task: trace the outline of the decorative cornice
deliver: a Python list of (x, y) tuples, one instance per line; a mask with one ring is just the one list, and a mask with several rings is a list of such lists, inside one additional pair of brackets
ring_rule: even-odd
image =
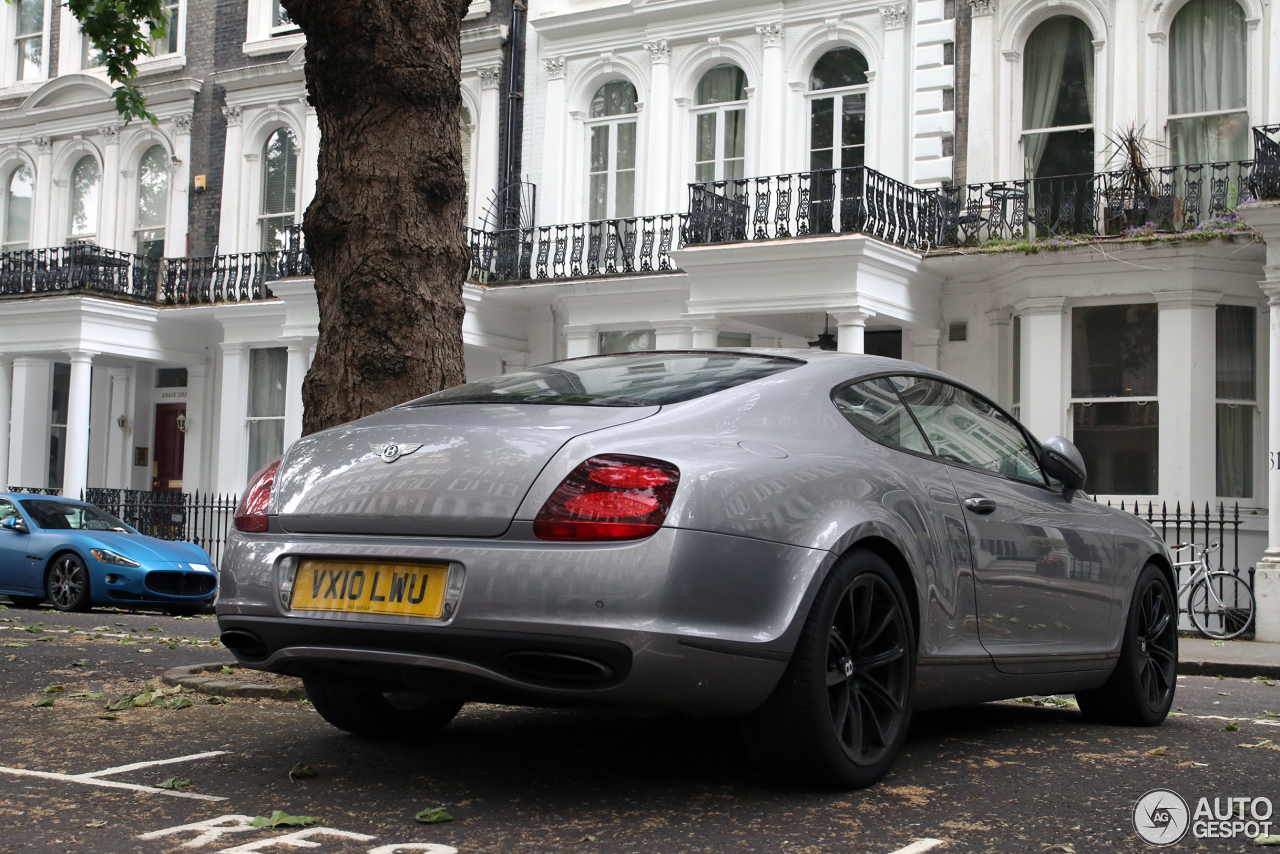
[(222, 112), (229, 127), (240, 126), (242, 122), (242, 108), (236, 105), (222, 107)]
[(550, 79), (564, 79), (567, 65), (566, 57), (561, 56), (545, 59), (543, 63)]
[(46, 135), (39, 135), (32, 139), (40, 154), (50, 154), (52, 147), (52, 141), (50, 136)]
[(971, 10), (972, 16), (976, 17), (990, 15), (994, 14), (996, 10), (996, 0), (968, 0)]
[(896, 29), (905, 27), (908, 17), (909, 7), (905, 2), (896, 4), (880, 6), (879, 11), (883, 19), (885, 28), (888, 29)]
[(496, 65), (488, 68), (480, 68), (478, 72), (481, 83), (482, 90), (490, 90), (497, 89), (501, 83), (502, 69), (500, 65)]
[(174, 118), (174, 125), (175, 133), (180, 135), (191, 133), (194, 118), (192, 114), (188, 113), (179, 115)]
[(652, 63), (669, 63), (671, 54), (670, 48), (666, 39), (660, 39), (649, 42), (644, 42), (643, 47), (649, 52)]
[(783, 32), (783, 26), (781, 21), (774, 21), (763, 25), (759, 25), (755, 27), (756, 32), (761, 36), (762, 42), (764, 47), (771, 47), (780, 46)]

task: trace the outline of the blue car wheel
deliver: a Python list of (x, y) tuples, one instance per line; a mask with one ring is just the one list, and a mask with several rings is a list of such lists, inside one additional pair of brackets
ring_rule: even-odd
[(88, 571), (84, 563), (77, 555), (68, 552), (60, 555), (55, 559), (47, 575), (46, 584), (46, 592), (55, 609), (66, 612), (88, 610), (90, 603), (90, 583)]

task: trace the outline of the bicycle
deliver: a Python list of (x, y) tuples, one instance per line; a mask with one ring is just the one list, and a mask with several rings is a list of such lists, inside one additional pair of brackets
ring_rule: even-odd
[(1238, 637), (1248, 629), (1252, 622), (1254, 610), (1254, 600), (1248, 585), (1236, 573), (1220, 569), (1212, 570), (1209, 564), (1209, 555), (1221, 548), (1221, 541), (1204, 548), (1192, 543), (1182, 543), (1172, 548), (1175, 553), (1191, 548), (1193, 560), (1174, 564), (1175, 568), (1198, 567), (1178, 589), (1178, 597), (1187, 592), (1187, 611), (1195, 628), (1206, 637), (1216, 640), (1228, 640)]

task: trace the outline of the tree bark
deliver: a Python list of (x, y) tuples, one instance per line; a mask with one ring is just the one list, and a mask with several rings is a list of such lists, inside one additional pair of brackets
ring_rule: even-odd
[(304, 435), (359, 418), (413, 398), (464, 382), (462, 285), (468, 262), (464, 237), (465, 187), (460, 146), (460, 28), (469, 0), (284, 0), (285, 9), (306, 35), (306, 77), (309, 100), (316, 110), (321, 136), (316, 194), (303, 220), (306, 245), (313, 262), (320, 320), (316, 356), (303, 385)]

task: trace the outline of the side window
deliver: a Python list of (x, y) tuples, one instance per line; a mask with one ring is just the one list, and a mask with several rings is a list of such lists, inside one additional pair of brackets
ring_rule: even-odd
[(913, 377), (895, 377), (892, 381), (919, 422), (938, 456), (972, 467), (1041, 484), (1045, 483), (1038, 463), (1023, 433), (1015, 423), (985, 400), (955, 386), (935, 380)]
[(874, 441), (888, 446), (927, 454), (932, 453), (919, 429), (899, 399), (892, 385), (886, 379), (874, 379), (844, 387), (835, 392), (832, 399), (838, 409), (850, 423)]
[(17, 515), (16, 509), (11, 502), (4, 500), (0, 500), (0, 520), (2, 520)]

